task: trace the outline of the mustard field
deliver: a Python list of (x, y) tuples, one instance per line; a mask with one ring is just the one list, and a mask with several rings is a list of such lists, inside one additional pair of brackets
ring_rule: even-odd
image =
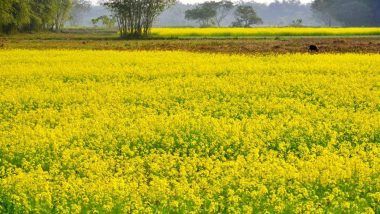
[(380, 213), (380, 54), (316, 54), (258, 55), (254, 56), (175, 52), (142, 52), (51, 50), (44, 51), (22, 50), (0, 50), (0, 213)]
[(380, 36), (380, 28), (376, 27), (356, 27), (342, 28), (300, 27), (255, 27), (253, 28), (156, 28), (152, 29), (152, 35), (160, 37), (259, 37), (272, 36), (276, 37), (281, 36), (349, 36)]

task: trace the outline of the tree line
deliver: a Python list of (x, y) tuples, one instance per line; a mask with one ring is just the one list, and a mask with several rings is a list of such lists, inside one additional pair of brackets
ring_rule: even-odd
[(0, 32), (6, 33), (19, 32), (26, 32), (47, 30), (56, 31), (60, 31), (64, 25), (70, 18), (74, 18), (75, 15), (90, 7), (91, 3), (87, 0), (0, 0)]
[[(67, 21), (75, 22), (91, 5), (89, 0), (0, 0), (0, 33), (26, 32), (43, 31), (61, 31)], [(119, 30), (121, 37), (137, 37), (148, 36), (151, 28), (154, 22), (163, 11), (176, 3), (176, 0), (102, 0), (103, 4), (112, 14), (110, 17), (104, 16), (92, 20), (93, 24), (102, 23), (106, 26), (111, 26), (116, 24)], [(309, 6), (312, 14), (327, 25), (362, 26), (380, 26), (380, 0), (314, 0)], [(256, 24), (262, 24), (263, 20), (258, 15), (255, 9), (257, 5), (254, 1), (236, 4), (228, 0), (221, 0), (219, 1), (209, 1), (196, 5), (192, 8), (184, 11), (184, 15), (187, 20), (193, 20), (197, 22), (202, 26), (221, 26), (226, 17), (232, 14), (234, 18), (231, 22), (230, 26), (243, 27), (249, 27)], [(300, 0), (277, 0), (268, 7), (300, 5)], [(302, 19), (292, 21), (292, 25), (297, 26), (302, 25)]]
[(232, 26), (237, 27), (249, 27), (254, 24), (262, 24), (263, 22), (261, 18), (257, 14), (253, 7), (248, 5), (240, 4), (235, 7), (235, 4), (232, 2), (227, 0), (223, 0), (218, 2), (214, 1), (209, 1), (199, 4), (194, 8), (185, 11), (185, 18), (189, 20), (194, 20), (200, 23), (201, 27), (217, 26), (220, 27), (223, 20), (234, 8), (234, 12), (235, 20), (232, 24)]
[[(380, 0), (314, 0), (310, 5), (310, 7), (314, 17), (329, 26), (335, 25), (352, 26), (380, 26)], [(225, 18), (230, 11), (234, 11), (235, 21), (231, 23), (231, 26), (244, 27), (248, 27), (255, 24), (261, 24), (263, 23), (262, 19), (258, 16), (255, 10), (251, 5), (253, 2), (240, 3), (235, 6), (231, 1), (223, 0), (218, 2), (210, 1), (199, 4), (194, 8), (186, 11), (184, 16), (188, 20), (196, 20), (202, 27), (213, 26), (220, 26), (221, 21)], [(269, 5), (297, 5), (301, 4), (299, 0), (282, 0), (282, 2), (277, 0)], [(291, 25), (296, 26), (302, 25), (302, 19), (297, 19), (292, 22)]]
[(311, 5), (313, 11), (317, 18), (321, 20), (327, 25), (332, 26), (335, 22), (342, 25), (347, 26), (380, 26), (380, 0), (314, 0)]

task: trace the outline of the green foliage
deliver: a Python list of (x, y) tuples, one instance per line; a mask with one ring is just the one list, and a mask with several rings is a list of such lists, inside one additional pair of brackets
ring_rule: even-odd
[(204, 5), (200, 5), (195, 8), (190, 10), (187, 10), (185, 13), (185, 18), (189, 20), (195, 20), (200, 23), (200, 24), (202, 27), (211, 26), (215, 24), (215, 22), (213, 18), (216, 16), (216, 11), (210, 7), (208, 7)]
[(117, 21), (121, 37), (134, 37), (136, 38), (148, 35), (155, 19), (160, 14), (168, 7), (175, 3), (176, 0), (107, 0), (104, 4), (113, 14)]
[(185, 18), (189, 20), (194, 20), (198, 22), (202, 27), (211, 26), (215, 25), (216, 24), (220, 27), (223, 20), (233, 8), (234, 4), (230, 1), (226, 0), (223, 0), (218, 2), (212, 1), (205, 2), (196, 6), (194, 9), (192, 9), (185, 11)]
[(380, 1), (376, 0), (314, 0), (311, 6), (313, 11), (316, 16), (326, 24), (330, 26), (335, 22), (336, 22), (345, 26), (380, 26)]
[(28, 24), (30, 21), (30, 6), (26, 1), (20, 0), (0, 0), (0, 32), (10, 33), (21, 29), (23, 25)]
[(261, 18), (257, 16), (256, 12), (253, 8), (252, 6), (244, 5), (239, 5), (236, 10), (235, 12), (235, 16), (236, 20), (232, 25), (235, 27), (249, 27), (254, 24), (262, 24), (263, 22)]
[(230, 2), (232, 1), (225, 0), (221, 0), (223, 1), (214, 2), (216, 1), (211, 1), (203, 3), (202, 6), (205, 7), (209, 8), (215, 11), (215, 17), (213, 18), (216, 24), (220, 27), (223, 20), (229, 13), (234, 7), (234, 3)]
[(302, 26), (303, 20), (301, 19), (295, 19), (297, 20), (293, 20), (290, 26), (295, 27), (302, 27), (303, 25)]
[(107, 28), (110, 29), (114, 27), (116, 23), (116, 18), (114, 17), (110, 17), (108, 16), (105, 15), (101, 16), (97, 18), (91, 20), (92, 24), (96, 27), (98, 23), (100, 23)]
[(60, 31), (66, 21), (68, 21), (70, 17), (70, 12), (73, 6), (78, 8), (91, 4), (86, 0), (31, 0), (27, 1), (23, 0), (0, 0), (0, 33), (25, 32), (47, 30), (51, 30)]

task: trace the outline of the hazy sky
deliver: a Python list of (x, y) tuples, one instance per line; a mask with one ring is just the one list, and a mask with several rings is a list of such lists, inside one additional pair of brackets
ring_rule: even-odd
[[(194, 3), (203, 2), (206, 0), (179, 0), (180, 2), (187, 3)], [(255, 2), (264, 3), (269, 3), (275, 1), (273, 0), (255, 0)], [(313, 1), (311, 0), (301, 0), (301, 2), (306, 3)]]
[[(207, 1), (205, 0), (179, 0), (180, 2), (187, 3), (197, 3)], [(273, 0), (255, 0), (256, 2), (265, 3), (269, 3), (275, 1)], [(303, 3), (308, 3), (312, 1), (313, 0), (299, 0)], [(93, 1), (95, 3), (99, 2), (97, 1), (99, 0), (90, 0)]]

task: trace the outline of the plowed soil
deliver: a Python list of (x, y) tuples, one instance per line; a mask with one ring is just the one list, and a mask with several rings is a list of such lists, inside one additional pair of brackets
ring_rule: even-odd
[(321, 53), (380, 53), (380, 37), (362, 37), (340, 38), (268, 38), (246, 39), (187, 39), (165, 40), (161, 39), (149, 40), (130, 40), (82, 38), (71, 39), (59, 38), (50, 38), (46, 39), (42, 38), (0, 37), (0, 49), (84, 49), (107, 50), (177, 50), (201, 52), (234, 53), (248, 54), (269, 53), (303, 53), (308, 52), (309, 45), (316, 45), (319, 49)]

